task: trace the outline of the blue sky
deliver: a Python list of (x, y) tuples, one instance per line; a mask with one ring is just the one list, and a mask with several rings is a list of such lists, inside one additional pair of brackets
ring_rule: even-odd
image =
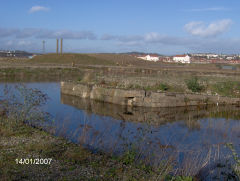
[(236, 0), (173, 0), (166, 1), (162, 0), (67, 0), (10, 0), (1, 2), (0, 11), (1, 22), (0, 27), (0, 49), (19, 49), (34, 52), (41, 52), (42, 48), (42, 41), (46, 40), (46, 52), (55, 52), (56, 38), (64, 38), (64, 52), (120, 52), (135, 51), (154, 52), (162, 54), (174, 54), (196, 52), (235, 53), (240, 53), (240, 37), (239, 33), (240, 25), (239, 14), (240, 8), (240, 1)]

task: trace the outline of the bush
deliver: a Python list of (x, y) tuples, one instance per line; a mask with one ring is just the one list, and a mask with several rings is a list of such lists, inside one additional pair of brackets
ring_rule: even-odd
[(203, 86), (199, 84), (198, 79), (199, 78), (195, 77), (186, 81), (186, 84), (189, 90), (191, 90), (193, 92), (201, 92), (203, 90)]
[(49, 100), (48, 96), (37, 89), (28, 88), (24, 85), (16, 85), (13, 90), (9, 86), (5, 86), (4, 91), (4, 99), (2, 104), (4, 107), (7, 113), (7, 117), (12, 120), (19, 123), (28, 123), (36, 121), (42, 121), (48, 119), (50, 115), (42, 110), (42, 106), (47, 102), (48, 98)]
[(231, 150), (233, 159), (234, 159), (235, 163), (236, 163), (234, 167), (235, 171), (239, 178), (240, 176), (240, 157), (237, 152), (232, 143), (227, 143), (226, 146)]
[(158, 89), (163, 91), (167, 91), (169, 88), (170, 87), (166, 84), (162, 83), (158, 85), (157, 88)]

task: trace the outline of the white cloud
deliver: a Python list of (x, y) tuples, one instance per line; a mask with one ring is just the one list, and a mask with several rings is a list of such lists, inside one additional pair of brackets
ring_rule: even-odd
[(232, 20), (228, 19), (225, 19), (211, 23), (208, 25), (207, 26), (204, 22), (196, 21), (191, 22), (185, 25), (184, 28), (186, 31), (192, 35), (196, 36), (205, 37), (214, 37), (223, 33), (229, 30), (229, 29), (232, 24)]
[(40, 11), (49, 11), (50, 9), (46, 7), (42, 6), (34, 6), (30, 8), (29, 13), (34, 13)]
[(35, 33), (36, 38), (44, 38), (53, 39), (57, 38), (72, 39), (85, 39), (94, 40), (96, 39), (96, 35), (93, 32), (89, 31), (78, 31), (62, 30), (53, 31), (47, 30), (40, 30), (39, 32)]
[(10, 36), (13, 34), (17, 34), (19, 30), (18, 29), (14, 29), (2, 28), (0, 26), (0, 38), (4, 37), (2, 38)]
[(32, 42), (28, 40), (29, 41), (23, 40), (21, 40), (17, 42), (17, 45), (22, 46), (29, 46), (33, 43)]
[[(125, 47), (135, 49), (133, 50), (138, 50), (144, 47), (148, 47), (147, 50), (154, 49), (161, 47), (164, 50), (171, 54), (171, 52), (176, 52), (180, 53), (187, 52), (204, 52), (227, 53), (236, 53), (240, 52), (240, 39), (236, 38), (213, 38), (215, 39), (210, 38), (194, 37), (190, 36), (184, 37), (180, 37), (167, 35), (163, 35), (156, 32), (152, 32), (146, 34), (142, 36), (138, 35), (126, 36), (127, 37), (122, 36), (112, 35), (104, 35), (105, 40), (115, 40), (117, 46)], [(130, 40), (132, 41), (123, 41), (124, 40)], [(163, 51), (159, 53), (164, 53)], [(122, 38), (115, 38), (120, 37)]]
[(0, 28), (0, 38), (13, 37), (20, 39), (25, 38), (40, 38), (53, 39), (57, 38), (72, 39), (87, 39), (92, 40), (96, 39), (96, 35), (93, 32), (89, 31), (79, 31), (61, 30), (52, 30), (44, 29), (32, 28), (18, 29), (14, 29)]
[(187, 11), (197, 12), (201, 12), (214, 11), (228, 11), (229, 9), (228, 8), (220, 7), (213, 7), (209, 8), (205, 8), (191, 9)]
[(14, 44), (13, 40), (9, 40), (4, 43), (0, 43), (3, 44), (6, 46), (12, 46)]
[(124, 36), (120, 35), (116, 35), (104, 34), (101, 38), (101, 40), (116, 40), (122, 42), (129, 42), (138, 41), (144, 38), (142, 37), (144, 36), (136, 35)]
[(155, 32), (150, 32), (152, 33), (149, 33), (144, 36), (144, 40), (148, 42), (156, 42), (162, 39), (164, 37)]
[[(62, 38), (67, 39), (74, 39), (81, 40), (83, 39), (98, 40), (97, 43), (100, 43), (99, 47), (96, 47), (95, 42), (87, 44), (82, 45), (82, 51), (83, 52), (88, 50), (92, 52), (102, 51), (106, 52), (123, 50), (124, 51), (140, 50), (149, 52), (157, 50), (160, 53), (166, 53), (170, 54), (174, 53), (195, 52), (204, 52), (227, 53), (240, 53), (240, 39), (235, 37), (229, 38), (220, 37), (212, 38), (205, 38), (207, 33), (209, 36), (209, 31), (215, 32), (215, 33), (220, 31), (216, 31), (212, 26), (216, 26), (221, 29), (224, 29), (216, 23), (213, 23), (205, 27), (205, 34), (202, 30), (197, 33), (198, 36), (178, 36), (166, 35), (155, 32), (151, 32), (146, 34), (126, 35), (116, 35), (106, 34), (98, 39), (96, 35), (90, 31), (82, 31), (60, 30), (54, 30), (31, 28), (22, 29), (0, 28), (0, 49), (19, 49), (31, 51), (39, 51), (43, 48), (40, 40), (39, 42), (39, 38), (47, 40), (48, 39)], [(191, 24), (191, 29), (195, 26), (204, 26), (202, 22), (195, 22)], [(68, 51), (75, 51), (77, 46), (73, 44)], [(53, 51), (56, 49), (51, 45), (50, 49)], [(86, 50), (83, 48), (84, 46), (88, 46)]]
[(119, 38), (119, 37), (115, 35), (105, 34), (101, 37), (101, 40), (115, 40)]
[(18, 39), (4, 40), (0, 39), (0, 49), (13, 50), (20, 50), (33, 51), (37, 51), (35, 52), (40, 51), (38, 50), (42, 48), (40, 46), (39, 48), (39, 44), (37, 41), (37, 43), (31, 40)]

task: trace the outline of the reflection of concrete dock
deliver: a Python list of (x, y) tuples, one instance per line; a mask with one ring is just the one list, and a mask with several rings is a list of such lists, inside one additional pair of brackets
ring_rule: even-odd
[(87, 112), (96, 114), (104, 116), (109, 116), (119, 120), (123, 120), (137, 122), (142, 122), (149, 123), (153, 125), (158, 125), (165, 124), (169, 122), (182, 121), (190, 128), (194, 129), (198, 129), (199, 127), (197, 120), (202, 118), (213, 117), (213, 118), (218, 117), (230, 119), (240, 119), (240, 108), (235, 106), (223, 106), (193, 107), (189, 106), (185, 107), (171, 108), (154, 108), (138, 107), (134, 107), (122, 106), (108, 103), (98, 102), (88, 99), (79, 98), (79, 97), (61, 94), (61, 103), (76, 107), (76, 108), (84, 110)]

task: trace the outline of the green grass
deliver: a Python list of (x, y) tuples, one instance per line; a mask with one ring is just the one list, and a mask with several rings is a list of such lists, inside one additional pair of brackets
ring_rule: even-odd
[(240, 82), (232, 81), (228, 81), (230, 82), (219, 82), (213, 85), (212, 86), (212, 90), (219, 94), (223, 96), (238, 97), (240, 97)]
[(158, 83), (152, 86), (142, 86), (138, 84), (131, 84), (126, 87), (129, 89), (141, 89), (151, 91), (160, 91), (158, 90), (163, 91), (169, 91), (173, 89), (174, 88), (168, 85), (169, 84), (162, 83)]
[(152, 88), (156, 90), (166, 91), (170, 89), (170, 86), (168, 84), (162, 83), (158, 83), (160, 84), (157, 84)]
[(231, 143), (226, 144), (226, 146), (231, 150), (232, 154), (232, 156), (236, 164), (234, 169), (238, 176), (240, 177), (240, 154), (239, 156), (235, 148), (234, 149), (234, 145)]

